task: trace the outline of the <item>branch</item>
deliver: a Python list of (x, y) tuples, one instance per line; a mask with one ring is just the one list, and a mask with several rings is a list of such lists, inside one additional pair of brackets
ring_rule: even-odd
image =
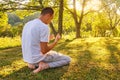
[(94, 10), (91, 10), (87, 12), (82, 15), (85, 16), (90, 13), (94, 12), (98, 12)]
[(112, 28), (113, 29), (119, 24), (120, 20), (119, 18), (118, 20), (114, 25)]
[(5, 11), (14, 10), (42, 10), (39, 8), (32, 8), (34, 7), (30, 8), (24, 8), (26, 7), (22, 8), (6, 8), (0, 9), (0, 11), (7, 12)]
[[(4, 12), (12, 10), (32, 10), (39, 11), (43, 8), (39, 6), (29, 6), (27, 7), (21, 7), (15, 8), (17, 7), (5, 8), (1, 8), (0, 11)], [(53, 8), (57, 8), (59, 6), (53, 6), (55, 7), (51, 7)]]
[(71, 14), (75, 14), (74, 13), (72, 10), (65, 6), (65, 7)]

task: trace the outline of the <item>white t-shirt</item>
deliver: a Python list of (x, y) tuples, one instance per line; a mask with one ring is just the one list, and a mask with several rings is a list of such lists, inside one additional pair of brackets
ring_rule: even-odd
[(46, 55), (43, 55), (41, 51), (40, 44), (40, 42), (49, 42), (49, 30), (48, 25), (44, 24), (40, 19), (35, 19), (31, 21), (30, 21), (27, 23), (25, 25), (23, 29), (22, 36), (22, 52), (24, 61), (30, 63), (37, 63), (44, 59)]

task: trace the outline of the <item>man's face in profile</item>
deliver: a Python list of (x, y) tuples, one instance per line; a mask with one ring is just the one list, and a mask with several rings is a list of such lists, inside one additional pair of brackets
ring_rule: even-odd
[(53, 18), (54, 16), (55, 15), (51, 15), (49, 14), (47, 22), (49, 24)]

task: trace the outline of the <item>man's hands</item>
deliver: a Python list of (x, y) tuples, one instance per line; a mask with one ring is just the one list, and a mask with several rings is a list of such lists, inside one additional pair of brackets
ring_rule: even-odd
[(56, 39), (54, 41), (56, 44), (60, 39), (61, 38), (60, 34), (57, 34), (56, 37), (52, 34), (50, 36), (50, 40)]
[(61, 38), (60, 34), (57, 34), (55, 38), (55, 41), (53, 42), (57, 43), (60, 39)]
[(51, 34), (49, 38), (49, 40), (51, 40), (55, 39), (55, 38), (54, 34)]

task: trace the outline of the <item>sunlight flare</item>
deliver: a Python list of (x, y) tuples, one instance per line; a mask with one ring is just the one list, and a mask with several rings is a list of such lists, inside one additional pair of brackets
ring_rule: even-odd
[(119, 16), (120, 14), (120, 10), (118, 8), (117, 13)]
[[(86, 6), (84, 10), (86, 11), (89, 10), (99, 10), (99, 7), (101, 3), (99, 0), (90, 0), (92, 1), (88, 1), (86, 4)], [(77, 10), (81, 10), (82, 9), (82, 5), (81, 5), (80, 1), (76, 0), (76, 8)], [(73, 9), (73, 1), (71, 0), (72, 1), (68, 1), (68, 5), (69, 3), (68, 7), (71, 9)]]

